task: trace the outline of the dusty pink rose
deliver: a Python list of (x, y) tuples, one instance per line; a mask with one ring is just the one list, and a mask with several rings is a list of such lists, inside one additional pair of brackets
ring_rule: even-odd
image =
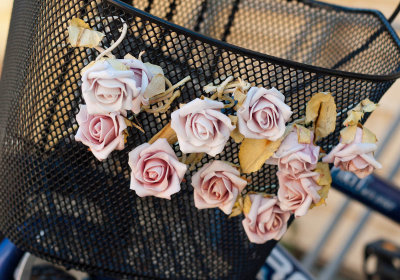
[(292, 114), (291, 108), (284, 103), (284, 95), (274, 88), (270, 89), (252, 87), (248, 92), (244, 102), (237, 112), (238, 120), (239, 130), (246, 138), (259, 139), (267, 139), (273, 141), (277, 140), (284, 134), (285, 128), (285, 124), (290, 118)]
[(310, 171), (315, 169), (317, 164), (320, 148), (312, 143), (314, 135), (311, 136), (311, 144), (302, 144), (298, 142), (298, 137), (297, 132), (298, 131), (294, 130), (285, 138), (279, 148), (275, 153), (274, 157), (278, 159), (278, 166), (280, 171), (290, 174), (295, 175), (305, 171)]
[(124, 137), (123, 132), (127, 127), (124, 120), (124, 117), (117, 113), (89, 115), (87, 111), (87, 106), (81, 104), (79, 113), (75, 116), (79, 125), (79, 128), (75, 136), (75, 140), (81, 142), (90, 148), (91, 151), (98, 160), (105, 160), (113, 150), (124, 150)]
[(320, 196), (318, 193), (321, 187), (317, 184), (316, 180), (319, 178), (320, 174), (316, 172), (305, 171), (295, 176), (278, 171), (277, 174), (279, 182), (279, 187), (277, 196), (280, 202), (280, 206), (282, 210), (294, 212), (296, 218), (305, 215), (313, 202), (316, 203), (320, 201)]
[(223, 103), (208, 99), (201, 100), (197, 98), (192, 101), (184, 105), (179, 109), (173, 112), (171, 116), (171, 126), (177, 135), (181, 151), (184, 153), (197, 153), (204, 152), (212, 156), (219, 154), (223, 149), (230, 136), (231, 131), (235, 128), (231, 123), (231, 119), (219, 111), (224, 107)]
[(129, 110), (139, 114), (142, 103), (146, 103), (143, 94), (152, 77), (152, 75), (141, 61), (136, 59), (104, 59), (96, 62), (84, 71), (82, 77), (82, 94), (87, 106), (88, 112), (91, 114), (115, 112)]
[(141, 197), (150, 196), (155, 196), (161, 198), (170, 199), (172, 194), (174, 194), (180, 191), (180, 184), (184, 176), (187, 169), (186, 165), (178, 161), (174, 151), (168, 143), (166, 139), (160, 138), (152, 144), (145, 143), (137, 147), (129, 153), (129, 165), (131, 168), (131, 183), (130, 188), (135, 191), (137, 195)]
[(334, 166), (338, 167), (343, 170), (352, 172), (358, 176), (359, 178), (363, 178), (367, 176), (372, 173), (375, 168), (382, 168), (382, 166), (374, 157), (373, 152), (377, 149), (377, 145), (373, 143), (363, 143), (362, 138), (363, 132), (361, 128), (357, 127), (356, 135), (352, 143), (346, 144), (342, 143), (340, 138), (340, 143), (331, 150), (331, 152), (322, 159), (323, 162), (334, 163)]
[(194, 188), (194, 196), (195, 206), (200, 209), (219, 207), (225, 214), (230, 214), (237, 197), (247, 184), (247, 181), (241, 178), (238, 170), (230, 165), (222, 161), (216, 160), (206, 164), (195, 173), (192, 178), (192, 185)]
[(277, 197), (271, 198), (266, 198), (259, 194), (250, 194), (250, 199), (252, 203), (251, 208), (248, 214), (245, 214), (245, 218), (242, 223), (249, 240), (254, 243), (261, 244), (266, 242), (272, 239), (279, 240), (287, 230), (287, 223), (290, 217), (290, 213), (281, 209), (279, 205)]

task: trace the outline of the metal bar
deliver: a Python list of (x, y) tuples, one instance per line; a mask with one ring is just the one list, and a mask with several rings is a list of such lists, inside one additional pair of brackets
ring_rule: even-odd
[(352, 200), (346, 197), (344, 201), (340, 207), (338, 211), (324, 232), (322, 236), (313, 250), (308, 253), (302, 260), (302, 264), (306, 270), (310, 270), (312, 268), (313, 264), (318, 257), (318, 256), (324, 245), (328, 239), (345, 212), (348, 208), (350, 204), (351, 201)]
[(354, 241), (357, 237), (360, 232), (363, 228), (367, 221), (368, 221), (372, 211), (368, 209), (369, 210), (366, 210), (362, 213), (360, 221), (358, 223), (354, 228), (350, 236), (334, 259), (321, 273), (319, 277), (319, 279), (324, 280), (330, 280), (335, 276), (336, 272), (340, 265), (343, 259), (343, 258), (347, 253)]
[[(347, 240), (331, 263), (320, 273), (319, 279), (324, 280), (331, 280), (335, 275), (344, 257), (347, 253), (356, 238), (368, 220), (372, 212), (369, 208), (363, 213), (359, 222), (354, 228), (350, 236)], [(392, 168), (389, 174), (388, 179), (390, 182), (395, 177), (400, 167), (400, 157)], [(360, 180), (360, 184), (362, 185), (364, 180)], [(387, 134), (390, 135), (391, 131)]]
[(400, 2), (397, 7), (390, 17), (389, 17), (388, 21), (390, 22), (388, 23), (392, 23), (393, 21), (399, 13), (400, 11)]
[[(318, 257), (320, 252), (336, 226), (349, 206), (351, 199), (347, 197), (332, 220), (320, 239), (317, 244), (312, 251), (311, 251), (303, 258), (302, 263), (304, 267), (308, 270), (312, 269), (313, 264)], [(392, 124), (388, 131), (383, 140), (380, 144), (375, 154), (376, 158), (380, 158), (385, 148), (392, 137), (396, 131), (397, 128), (400, 124), (400, 114), (398, 114), (396, 120)], [(398, 161), (397, 165), (400, 164)]]

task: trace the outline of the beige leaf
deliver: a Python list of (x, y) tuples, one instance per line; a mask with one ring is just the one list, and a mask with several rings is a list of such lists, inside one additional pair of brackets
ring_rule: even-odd
[(357, 129), (357, 125), (350, 125), (344, 128), (340, 131), (341, 138), (341, 142), (347, 144), (353, 142), (356, 134)]
[(353, 110), (349, 112), (348, 111), (348, 116), (343, 123), (344, 126), (356, 126), (358, 123), (362, 118), (364, 114), (362, 111), (357, 111)]
[(244, 199), (243, 208), (243, 212), (244, 214), (248, 214), (250, 212), (251, 206), (252, 205), (251, 200), (249, 195), (246, 195)]
[(159, 66), (148, 62), (144, 63), (147, 69), (154, 75), (160, 74), (164, 76), (163, 70), (160, 66)]
[(371, 101), (368, 98), (361, 101), (362, 109), (364, 112), (373, 112), (378, 106), (378, 104), (375, 104), (375, 103)]
[(270, 158), (279, 147), (282, 141), (282, 139), (273, 142), (266, 139), (253, 139), (245, 138), (242, 142), (240, 147), (239, 154), (239, 160), (241, 168), (243, 173), (249, 173), (258, 171), (264, 164), (268, 158)]
[(237, 111), (243, 104), (246, 98), (246, 94), (244, 93), (242, 89), (238, 88), (236, 88), (233, 94), (234, 100), (238, 102), (237, 103), (234, 108)]
[(297, 124), (294, 125), (298, 128), (297, 129), (298, 142), (302, 144), (310, 144), (311, 142), (311, 131), (307, 128), (301, 125)]
[(346, 126), (351, 125), (357, 125), (360, 121), (366, 112), (373, 112), (377, 107), (379, 105), (374, 103), (368, 99), (364, 99), (351, 110), (347, 113), (348, 117), (346, 119), (342, 124)]
[(134, 56), (128, 53), (128, 55), (127, 53), (124, 57), (124, 59), (136, 59)]
[(239, 194), (234, 205), (232, 209), (232, 211), (230, 215), (229, 214), (229, 218), (231, 218), (239, 215), (242, 214), (243, 210), (244, 203), (243, 199), (244, 198), (240, 195)]
[(235, 128), (231, 133), (230, 135), (235, 142), (236, 143), (241, 143), (243, 141), (244, 137), (244, 135), (240, 133), (240, 132), (237, 125), (238, 119), (238, 117), (233, 115), (229, 115), (229, 117), (231, 120), (232, 125), (236, 127)]
[(177, 142), (178, 142), (177, 136), (175, 132), (171, 127), (171, 123), (170, 122), (156, 134), (148, 141), (149, 144), (153, 144), (157, 139), (161, 138), (165, 138), (168, 142), (169, 144), (173, 144)]
[(307, 104), (306, 109), (306, 124), (310, 124), (312, 122), (314, 126), (314, 131), (316, 136), (316, 140), (327, 136), (335, 130), (336, 122), (336, 105), (334, 99), (330, 93), (316, 93), (310, 100)]
[(363, 127), (362, 142), (365, 143), (375, 143), (377, 142), (377, 138), (375, 134), (371, 131), (365, 127)]
[(183, 163), (187, 165), (189, 165), (189, 171), (195, 170), (194, 169), (196, 164), (200, 162), (203, 158), (205, 155), (205, 153), (192, 153), (188, 155), (190, 156), (186, 156), (183, 161), (180, 161)]
[(321, 188), (318, 192), (319, 196), (321, 197), (319, 202), (317, 203), (313, 203), (310, 208), (311, 208), (322, 205), (322, 204), (326, 204), (326, 200), (328, 196), (329, 191), (331, 187), (332, 180), (329, 165), (328, 163), (319, 162), (317, 163), (317, 167), (314, 172), (318, 172), (320, 175), (319, 179), (317, 180), (317, 184), (321, 186)]
[(147, 98), (151, 98), (161, 93), (165, 92), (165, 82), (164, 75), (162, 74), (156, 74), (151, 80), (144, 93), (144, 97)]
[(230, 135), (233, 140), (238, 144), (242, 142), (245, 138), (243, 134), (241, 134), (237, 126), (231, 133)]
[(101, 41), (105, 35), (101, 32), (96, 31), (91, 29), (89, 25), (82, 20), (78, 18), (73, 18), (70, 22), (68, 29), (68, 35), (69, 33), (68, 39), (72, 47), (90, 47), (90, 48), (98, 46)]

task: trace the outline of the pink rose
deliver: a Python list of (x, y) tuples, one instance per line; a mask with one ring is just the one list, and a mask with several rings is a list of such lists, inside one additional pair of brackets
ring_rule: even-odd
[(244, 102), (237, 112), (238, 120), (239, 130), (246, 138), (259, 139), (267, 139), (271, 141), (277, 140), (282, 137), (285, 131), (285, 124), (290, 118), (292, 114), (291, 108), (284, 103), (284, 95), (274, 88), (268, 90), (263, 88), (252, 87), (248, 92)]
[(314, 135), (312, 134), (310, 144), (302, 144), (298, 142), (298, 137), (296, 129), (290, 133), (283, 141), (279, 148), (275, 153), (274, 157), (278, 159), (278, 166), (280, 171), (293, 175), (295, 175), (302, 172), (314, 170), (317, 164), (320, 148), (312, 143)]
[(261, 244), (266, 242), (272, 239), (279, 240), (287, 230), (287, 223), (290, 217), (290, 213), (282, 210), (279, 206), (277, 198), (266, 198), (259, 194), (250, 194), (251, 206), (249, 213), (245, 214), (245, 218), (242, 223), (249, 240), (254, 243)]
[(279, 187), (277, 196), (280, 202), (280, 206), (282, 210), (294, 212), (296, 218), (305, 215), (313, 202), (317, 204), (320, 200), (320, 196), (318, 193), (321, 187), (317, 184), (316, 180), (318, 180), (320, 174), (316, 172), (312, 172), (306, 171), (295, 176), (278, 171), (277, 174), (279, 182)]
[(96, 115), (90, 115), (87, 111), (87, 106), (81, 104), (79, 113), (76, 115), (76, 119), (79, 125), (79, 128), (75, 136), (75, 140), (81, 142), (90, 148), (91, 151), (98, 160), (105, 160), (113, 150), (124, 150), (124, 137), (123, 132), (127, 127), (123, 116), (118, 113), (111, 113), (103, 115), (100, 114)]
[(373, 152), (377, 149), (377, 145), (373, 143), (363, 143), (362, 140), (363, 131), (361, 128), (357, 127), (356, 135), (352, 143), (346, 144), (342, 143), (342, 139), (340, 139), (340, 143), (331, 150), (331, 152), (322, 159), (323, 162), (334, 163), (334, 166), (339, 168), (345, 171), (349, 171), (355, 173), (359, 178), (363, 178), (367, 176), (372, 173), (375, 168), (382, 168), (382, 166), (374, 157)]
[(247, 184), (247, 181), (241, 178), (238, 170), (230, 165), (222, 161), (216, 160), (215, 161), (208, 163), (198, 170), (192, 177), (192, 185), (194, 188), (194, 197), (195, 205), (198, 209), (213, 208), (218, 207), (226, 214), (230, 214), (233, 206), (239, 193), (244, 189)]
[(179, 109), (173, 112), (171, 116), (171, 126), (177, 135), (181, 151), (184, 153), (197, 153), (204, 152), (212, 156), (214, 156), (222, 152), (223, 149), (230, 136), (231, 131), (235, 128), (231, 123), (231, 119), (219, 111), (224, 107), (223, 103), (209, 99), (202, 100), (197, 98), (192, 101), (184, 105)]
[(82, 94), (87, 106), (89, 114), (116, 112), (121, 112), (125, 110), (130, 110), (136, 113), (140, 112), (141, 103), (146, 103), (143, 94), (152, 77), (152, 75), (141, 61), (136, 59), (107, 59), (98, 61), (84, 71), (82, 77)]
[(180, 191), (180, 184), (184, 176), (187, 169), (187, 166), (179, 161), (170, 145), (165, 138), (160, 138), (152, 144), (145, 143), (137, 147), (129, 153), (129, 165), (131, 168), (131, 183), (130, 188), (135, 191), (137, 195), (141, 197), (150, 196), (157, 196), (155, 197), (170, 199), (172, 194), (174, 194)]

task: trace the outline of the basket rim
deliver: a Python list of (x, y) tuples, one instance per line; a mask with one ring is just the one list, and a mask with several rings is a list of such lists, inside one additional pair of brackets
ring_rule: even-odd
[[(163, 26), (176, 32), (217, 47), (226, 49), (235, 53), (238, 53), (251, 58), (254, 58), (272, 62), (286, 67), (313, 72), (317, 74), (324, 74), (346, 78), (355, 79), (377, 81), (388, 81), (400, 78), (400, 66), (397, 71), (398, 72), (386, 75), (368, 74), (353, 72), (339, 70), (322, 67), (286, 59), (267, 54), (238, 46), (215, 38), (209, 37), (200, 33), (168, 21), (132, 6), (120, 0), (105, 0), (112, 4), (130, 13), (136, 14), (140, 17)], [(333, 10), (340, 10), (353, 13), (362, 13), (371, 14), (378, 18), (389, 33), (396, 44), (400, 53), (400, 40), (396, 33), (384, 15), (380, 11), (372, 9), (368, 9), (352, 8), (310, 0), (298, 1), (311, 6), (319, 6)]]

